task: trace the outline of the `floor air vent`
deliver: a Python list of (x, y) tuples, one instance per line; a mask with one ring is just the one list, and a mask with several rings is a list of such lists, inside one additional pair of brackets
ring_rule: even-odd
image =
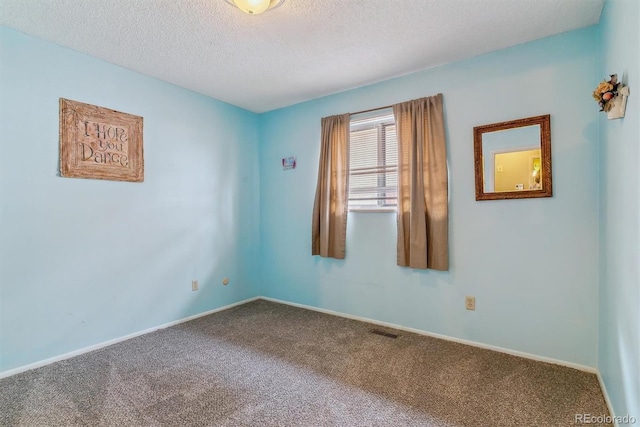
[(381, 330), (375, 329), (373, 329), (369, 331), (371, 332), (371, 333), (383, 336), (388, 338), (392, 338), (394, 339), (398, 338), (398, 335), (396, 334), (385, 332)]

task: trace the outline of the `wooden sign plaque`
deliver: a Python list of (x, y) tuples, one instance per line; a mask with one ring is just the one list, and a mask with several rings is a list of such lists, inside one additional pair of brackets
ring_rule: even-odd
[(60, 98), (59, 108), (60, 120), (60, 172), (63, 177), (68, 177), (140, 182), (144, 181), (143, 136), (143, 118), (109, 109), (66, 99)]

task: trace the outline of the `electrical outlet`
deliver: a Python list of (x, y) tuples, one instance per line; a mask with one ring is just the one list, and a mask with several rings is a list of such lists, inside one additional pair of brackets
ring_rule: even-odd
[(196, 280), (192, 280), (192, 291), (197, 291), (198, 289), (198, 281)]
[(468, 310), (475, 310), (475, 297), (473, 296), (466, 296), (465, 299), (465, 308)]

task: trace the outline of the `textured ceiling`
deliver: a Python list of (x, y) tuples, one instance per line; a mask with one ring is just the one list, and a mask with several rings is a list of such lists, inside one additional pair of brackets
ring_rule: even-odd
[(210, 96), (255, 112), (262, 112), (391, 78), (562, 32), (598, 23), (604, 0), (286, 0), (282, 6), (258, 16), (244, 14), (223, 0), (0, 0), (0, 24), (62, 45), (127, 68)]

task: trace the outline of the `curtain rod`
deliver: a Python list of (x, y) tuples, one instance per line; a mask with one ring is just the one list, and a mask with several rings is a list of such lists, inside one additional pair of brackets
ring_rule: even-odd
[[(354, 115), (366, 113), (378, 110), (386, 109), (391, 108), (396, 104), (392, 104), (390, 105), (384, 106), (355, 112), (348, 113), (351, 115)], [(441, 92), (434, 96), (436, 97), (439, 95), (441, 95)], [(425, 98), (419, 98), (415, 100), (423, 99)]]
[(393, 107), (393, 103), (392, 105), (383, 106), (365, 110), (354, 112), (348, 113), (351, 115), (363, 114), (366, 113), (378, 110), (386, 109), (391, 108)]

